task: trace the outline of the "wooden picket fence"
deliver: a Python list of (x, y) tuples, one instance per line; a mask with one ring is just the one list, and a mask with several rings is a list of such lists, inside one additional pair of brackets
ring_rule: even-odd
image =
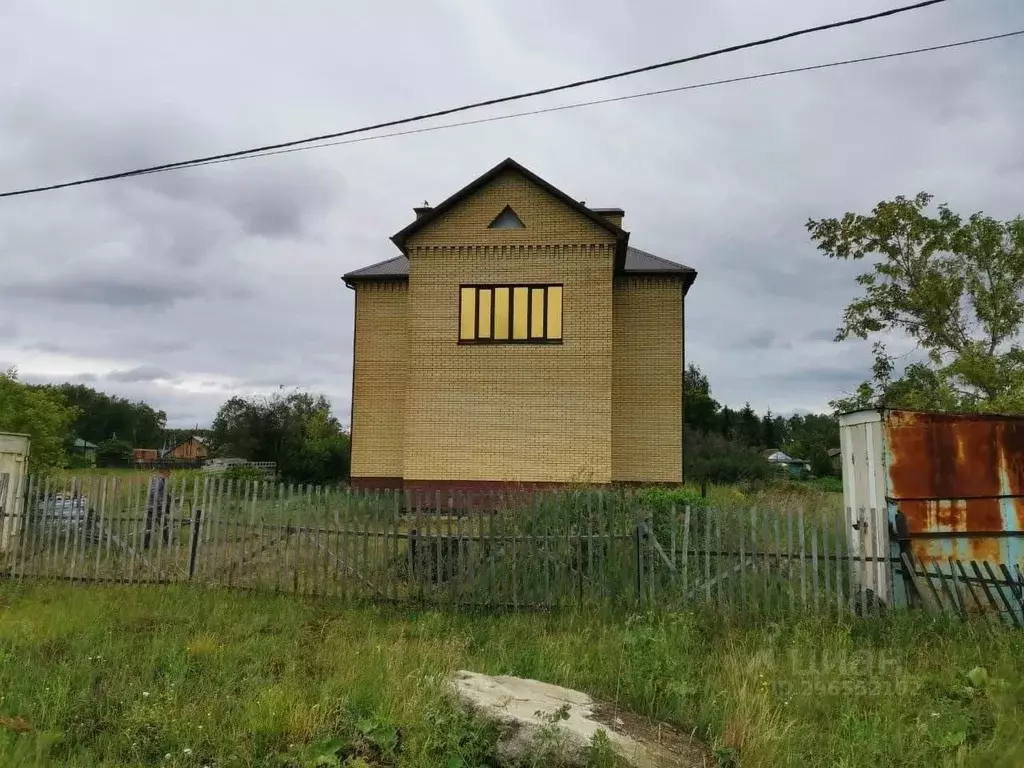
[(378, 600), (513, 608), (606, 605), (679, 609), (701, 604), (738, 614), (819, 612), (872, 615), (889, 609), (897, 593), (907, 605), (960, 614), (996, 613), (1020, 623), (1020, 605), (1006, 597), (1019, 588), (1011, 574), (1002, 582), (971, 565), (944, 569), (857, 544), (841, 509), (814, 510), (798, 508), (649, 509), (628, 492), (587, 491), (466, 494), (362, 493), (346, 489), (236, 481), (213, 477), (168, 483), (161, 491), (146, 480), (96, 477), (62, 482), (34, 479), (0, 497), (0, 576), (15, 580), (55, 579), (78, 583), (161, 584), (179, 583)]

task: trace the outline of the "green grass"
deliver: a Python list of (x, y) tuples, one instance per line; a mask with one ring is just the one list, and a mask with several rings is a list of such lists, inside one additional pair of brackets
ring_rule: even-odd
[(173, 588), (37, 586), (7, 587), (0, 597), (0, 766), (335, 766), (346, 755), (350, 766), (486, 766), (494, 735), (487, 727), (459, 713), (444, 695), (446, 675), (458, 668), (526, 676), (579, 688), (630, 710), (697, 732), (722, 766), (1011, 766), (1024, 761), (1024, 681), (1024, 634), (980, 624), (956, 624), (920, 615), (899, 615), (867, 622), (805, 617), (782, 623), (742, 623), (699, 613), (635, 616), (593, 612), (481, 615), (351, 605), (332, 600)]

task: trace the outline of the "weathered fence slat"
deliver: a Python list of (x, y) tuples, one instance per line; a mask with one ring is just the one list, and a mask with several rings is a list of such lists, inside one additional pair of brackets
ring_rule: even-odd
[(978, 564), (975, 560), (971, 560), (970, 565), (982, 592), (985, 596), (988, 604), (988, 608), (996, 615), (1001, 611), (998, 603), (991, 593), (985, 578)]
[(788, 607), (791, 614), (795, 612), (796, 608), (796, 592), (794, 584), (795, 567), (794, 544), (794, 535), (795, 515), (791, 508), (786, 510), (786, 561), (787, 575)]
[[(1003, 587), (987, 560), (984, 560), (982, 564), (986, 572), (994, 585), (994, 589), (998, 594), (1000, 598), (1008, 616), (1008, 620), (1014, 624), (1019, 625), (1018, 617), (1013, 605), (1010, 601), (1007, 592)], [(1009, 588), (1009, 582), (1005, 585)]]
[(971, 582), (965, 569), (962, 561), (950, 558), (951, 563), (955, 564), (958, 573), (964, 586), (966, 586), (968, 592), (971, 596), (977, 611), (980, 614), (984, 612), (985, 608), (981, 598)]

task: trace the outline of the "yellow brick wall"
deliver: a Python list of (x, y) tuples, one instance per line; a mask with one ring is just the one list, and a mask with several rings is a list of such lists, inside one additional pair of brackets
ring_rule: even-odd
[(405, 282), (358, 283), (356, 290), (355, 339), (351, 473), (353, 477), (401, 477), (403, 472), (403, 423), (406, 379), (409, 363), (407, 312), (408, 288)]
[[(408, 326), (410, 362), (406, 389), (404, 475), (405, 480), (471, 480), (586, 483), (605, 483), (611, 481), (612, 303), (614, 236), (512, 171), (501, 176), (409, 240), (410, 274)], [(559, 345), (458, 345), (459, 284), (500, 283), (559, 283), (563, 285), (563, 343)], [(521, 230), (490, 230), (486, 227), (509, 204), (527, 227)]]
[(681, 280), (668, 278), (620, 277), (615, 279), (614, 302), (612, 428), (612, 474), (615, 481), (681, 482), (682, 478), (682, 447), (683, 305)]

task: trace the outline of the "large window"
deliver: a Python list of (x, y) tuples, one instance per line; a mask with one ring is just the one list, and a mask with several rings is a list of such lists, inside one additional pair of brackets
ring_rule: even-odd
[(466, 343), (537, 343), (560, 342), (562, 338), (562, 285), (473, 285), (460, 287), (460, 322), (459, 341)]

